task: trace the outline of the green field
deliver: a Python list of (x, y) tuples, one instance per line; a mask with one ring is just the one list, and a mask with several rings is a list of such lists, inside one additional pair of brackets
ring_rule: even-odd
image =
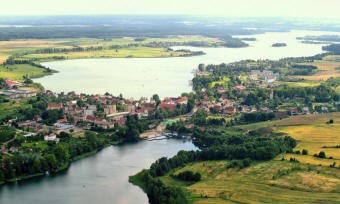
[(186, 182), (176, 180), (167, 175), (160, 178), (165, 184), (170, 185), (180, 186), (187, 192), (187, 196), (190, 202), (195, 203), (285, 203), (339, 203), (340, 199), (339, 195), (340, 191), (340, 173), (339, 169), (284, 161), (272, 161), (252, 164), (250, 167), (240, 170), (236, 169), (229, 169), (225, 166), (229, 161), (207, 161), (192, 163), (169, 173), (177, 174), (182, 171), (189, 170), (195, 172), (199, 172), (202, 176), (202, 180), (196, 183)]
[(27, 64), (16, 64), (12, 65), (0, 66), (0, 78), (8, 78), (12, 80), (19, 81), (23, 81), (23, 76), (27, 75), (31, 78), (35, 78), (44, 76), (44, 75), (48, 74), (44, 69), (40, 68)]

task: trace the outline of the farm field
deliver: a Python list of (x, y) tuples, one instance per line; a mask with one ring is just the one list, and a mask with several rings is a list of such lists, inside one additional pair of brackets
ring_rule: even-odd
[[(10, 56), (14, 54), (25, 58), (29, 52), (45, 48), (67, 48), (80, 47), (84, 48), (93, 47), (103, 47), (104, 50), (88, 52), (77, 52), (59, 53), (51, 56), (65, 56), (69, 59), (95, 57), (125, 57), (133, 55), (133, 57), (163, 57), (178, 56), (179, 53), (166, 52), (165, 48), (157, 48), (145, 47), (144, 45), (151, 42), (184, 43), (193, 42), (202, 43), (208, 46), (212, 46), (216, 43), (223, 43), (221, 39), (198, 36), (170, 36), (163, 38), (147, 38), (139, 40), (134, 38), (128, 37), (104, 39), (91, 38), (49, 39), (32, 39), (18, 40), (0, 41), (0, 63), (2, 63)], [(121, 46), (125, 47), (119, 50), (117, 54), (114, 49), (110, 48), (112, 46)], [(52, 55), (32, 55), (35, 57), (40, 57), (44, 60)]]
[(295, 76), (295, 78), (302, 78), (308, 80), (324, 81), (331, 77), (340, 77), (340, 55), (331, 55), (324, 57), (323, 60), (319, 60), (309, 64), (312, 65), (317, 66), (318, 70), (319, 71), (314, 74), (309, 76)]
[(226, 166), (229, 161), (208, 161), (204, 162), (191, 163), (182, 168), (177, 169), (169, 173), (177, 174), (183, 171), (189, 171), (198, 172), (202, 175), (202, 180), (196, 183), (185, 182), (176, 180), (167, 175), (160, 178), (165, 184), (179, 186), (186, 190), (188, 199), (192, 203), (206, 204), (215, 203), (339, 203), (340, 199), (339, 195), (340, 191), (340, 171), (334, 168), (282, 161), (271, 161), (259, 163), (253, 163), (250, 167), (242, 169), (228, 169)]
[(12, 65), (0, 66), (0, 78), (8, 78), (12, 80), (19, 81), (23, 81), (23, 76), (27, 75), (28, 76), (31, 78), (35, 78), (43, 76), (49, 74), (47, 73), (46, 73), (45, 69), (40, 68), (27, 64), (16, 64)]
[[(237, 127), (246, 130), (251, 130), (262, 127), (270, 127), (274, 129), (274, 131), (286, 133), (297, 140), (297, 145), (294, 150), (298, 150), (302, 151), (304, 149), (308, 150), (308, 155), (290, 154), (279, 155), (275, 160), (279, 160), (283, 157), (289, 160), (289, 158), (297, 158), (300, 162), (328, 166), (336, 162), (338, 166), (340, 163), (340, 152), (339, 148), (332, 148), (336, 146), (340, 144), (340, 112), (336, 112), (332, 113), (313, 115), (314, 114), (293, 116), (285, 119), (268, 122), (253, 123), (253, 124), (239, 126)], [(322, 159), (312, 156), (319, 153), (321, 151), (325, 151), (327, 159)], [(331, 119), (335, 120), (333, 124), (326, 124)], [(331, 148), (323, 148), (326, 146)], [(327, 158), (329, 157), (334, 157), (331, 159)]]
[(23, 56), (22, 58), (27, 59), (35, 59), (41, 62), (55, 60), (61, 57), (65, 59), (69, 59), (92, 58), (114, 58), (137, 57), (143, 58), (160, 57), (173, 57), (180, 56), (186, 54), (183, 52), (176, 52), (168, 51), (164, 48), (159, 48), (139, 47), (133, 47), (129, 48), (125, 48), (116, 50), (101, 50), (97, 51), (77, 52), (58, 53), (44, 54), (31, 54)]
[[(296, 116), (280, 121), (274, 123), (276, 127), (276, 131), (284, 132), (291, 136), (298, 141), (295, 150), (308, 149), (308, 155), (295, 155), (288, 154), (284, 156), (288, 158), (293, 157), (297, 158), (301, 162), (328, 166), (334, 162), (338, 164), (340, 163), (340, 149), (334, 147), (340, 144), (340, 113), (329, 113), (331, 114), (315, 115), (306, 115)], [(320, 151), (324, 151), (327, 158), (332, 157), (332, 159), (321, 159), (313, 157), (314, 154), (318, 154)], [(327, 124), (325, 123), (331, 119), (335, 120), (333, 124)]]

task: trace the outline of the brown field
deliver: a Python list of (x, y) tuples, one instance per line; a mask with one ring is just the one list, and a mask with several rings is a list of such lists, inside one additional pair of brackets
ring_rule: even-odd
[(313, 75), (309, 76), (294, 76), (297, 78), (303, 78), (307, 80), (311, 80), (324, 81), (331, 77), (340, 77), (340, 70), (335, 68), (337, 68), (340, 67), (340, 55), (329, 55), (331, 56), (327, 56), (320, 61), (316, 61), (310, 64), (318, 67), (318, 72)]

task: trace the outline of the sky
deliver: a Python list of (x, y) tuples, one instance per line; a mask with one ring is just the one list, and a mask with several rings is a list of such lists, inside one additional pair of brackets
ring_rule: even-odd
[(154, 15), (162, 14), (167, 15), (202, 15), (207, 16), (248, 17), (276, 17), (321, 18), (327, 18), (340, 19), (340, 0), (0, 0), (0, 16), (7, 16), (44, 15), (83, 15), (106, 14), (114, 14), (119, 15), (123, 14)]

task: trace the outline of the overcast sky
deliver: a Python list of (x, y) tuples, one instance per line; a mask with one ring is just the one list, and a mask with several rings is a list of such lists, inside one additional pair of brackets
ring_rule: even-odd
[(170, 14), (205, 15), (242, 17), (240, 16), (263, 17), (273, 16), (286, 17), (305, 17), (328, 18), (335, 18), (340, 19), (340, 0), (0, 0), (0, 15), (9, 15), (13, 16), (26, 15), (71, 15), (94, 14), (140, 14), (144, 15), (151, 14)]

